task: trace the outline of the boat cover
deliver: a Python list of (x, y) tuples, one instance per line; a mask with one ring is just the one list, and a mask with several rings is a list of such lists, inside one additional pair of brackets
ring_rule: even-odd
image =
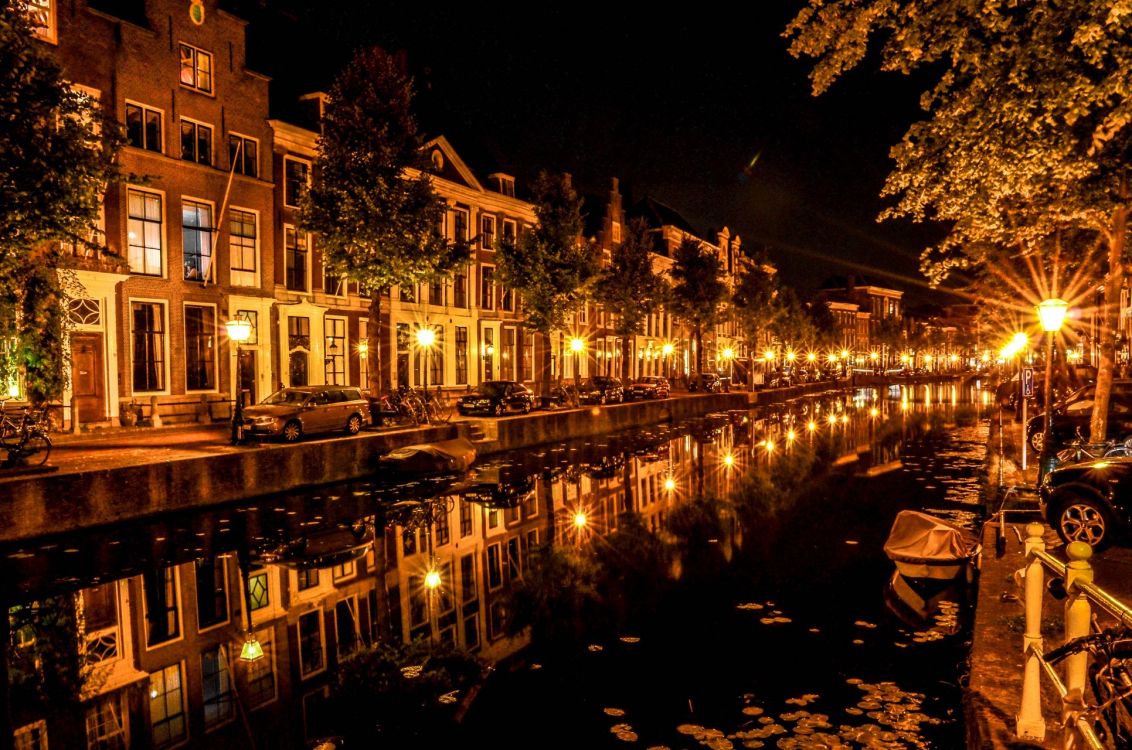
[(445, 471), (466, 471), (476, 459), (476, 450), (470, 441), (463, 438), (433, 443), (405, 446), (394, 450), (380, 458), (380, 463), (387, 466), (394, 466), (404, 471), (416, 473), (425, 473)]
[(931, 566), (936, 565), (945, 566), (967, 561), (979, 553), (980, 546), (974, 534), (942, 519), (917, 511), (905, 510), (898, 513), (884, 547), (886, 555), (895, 562), (903, 562)]

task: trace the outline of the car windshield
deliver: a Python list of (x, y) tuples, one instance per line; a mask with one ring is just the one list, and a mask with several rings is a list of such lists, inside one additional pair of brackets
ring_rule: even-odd
[(503, 396), (506, 390), (506, 383), (498, 381), (489, 381), (477, 385), (476, 392), (484, 396), (495, 398)]
[(304, 403), (310, 395), (308, 392), (289, 389), (283, 389), (266, 398), (262, 403), (268, 405), (300, 405)]

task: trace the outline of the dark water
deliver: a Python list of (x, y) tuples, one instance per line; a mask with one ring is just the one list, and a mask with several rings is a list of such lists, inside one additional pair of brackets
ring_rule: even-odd
[[(842, 393), (579, 443), (493, 457), (472, 476), (394, 485), (360, 482), (34, 542), (3, 550), (2, 593), (18, 614), (10, 699), (15, 725), (45, 730), (53, 747), (83, 747), (95, 737), (113, 748), (185, 743), (193, 747), (304, 747), (329, 736), (364, 733), (426, 748), (451, 740), (480, 740), (495, 747), (959, 747), (962, 743), (959, 684), (966, 649), (963, 592), (938, 597), (944, 603), (924, 618), (885, 601), (892, 566), (880, 550), (897, 510), (915, 507), (973, 525), (985, 434), (983, 393), (946, 385), (914, 389)], [(807, 455), (819, 456), (798, 493), (770, 509), (742, 500), (755, 474), (775, 476)], [(245, 580), (255, 633), (268, 655), (248, 665), (236, 658), (245, 637)], [(491, 669), (485, 680), (461, 679), (465, 653)], [(393, 652), (377, 671), (366, 647), (376, 644)]]

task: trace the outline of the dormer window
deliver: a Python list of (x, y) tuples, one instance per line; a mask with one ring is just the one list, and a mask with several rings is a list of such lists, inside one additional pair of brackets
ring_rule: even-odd
[(506, 196), (511, 197), (515, 197), (515, 177), (502, 173), (494, 173), (489, 176), (489, 180), (491, 180), (496, 191)]

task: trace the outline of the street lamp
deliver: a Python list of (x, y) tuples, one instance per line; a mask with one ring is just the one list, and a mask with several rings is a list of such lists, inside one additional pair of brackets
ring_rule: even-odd
[(580, 386), (580, 364), (581, 354), (584, 350), (585, 346), (585, 340), (579, 337), (573, 337), (570, 341), (570, 349), (574, 354), (574, 370), (575, 390), (577, 391)]
[(264, 657), (264, 652), (262, 646), (255, 637), (252, 627), (250, 582), (250, 562), (246, 551), (241, 554), (237, 553), (237, 561), (240, 568), (244, 595), (243, 599), (245, 618), (245, 639), (238, 657), (240, 661), (248, 663), (254, 662)]
[(231, 445), (238, 445), (242, 443), (244, 435), (243, 397), (241, 385), (241, 344), (249, 339), (251, 334), (251, 323), (237, 312), (237, 316), (229, 320), (226, 324), (229, 340), (236, 342), (235, 395), (235, 402), (232, 415), (231, 434)]
[[(423, 364), (423, 388), (425, 405), (427, 405), (428, 401), (428, 369), (429, 365), (428, 358), (429, 351), (435, 342), (435, 331), (431, 328), (426, 326), (419, 328), (416, 332), (416, 338), (418, 346), (424, 351)], [(428, 410), (426, 407), (425, 412), (425, 421), (428, 422)]]
[(671, 379), (671, 360), (674, 350), (674, 345), (671, 343), (665, 343), (662, 347), (662, 352), (665, 358), (665, 377)]
[(494, 355), (495, 351), (493, 344), (487, 344), (483, 350), (483, 356), (481, 356), (483, 373), (481, 380), (487, 380), (487, 367)]
[(1067, 301), (1057, 298), (1051, 298), (1043, 301), (1036, 307), (1042, 328), (1048, 335), (1047, 342), (1045, 384), (1045, 416), (1043, 428), (1043, 440), (1039, 463), (1039, 482), (1050, 467), (1051, 459), (1053, 455), (1051, 422), (1052, 412), (1052, 364), (1054, 349), (1054, 339), (1064, 322), (1068, 306)]
[(730, 383), (733, 378), (733, 367), (734, 349), (728, 347), (722, 350), (722, 355), (724, 359), (728, 364), (728, 387), (730, 387)]

